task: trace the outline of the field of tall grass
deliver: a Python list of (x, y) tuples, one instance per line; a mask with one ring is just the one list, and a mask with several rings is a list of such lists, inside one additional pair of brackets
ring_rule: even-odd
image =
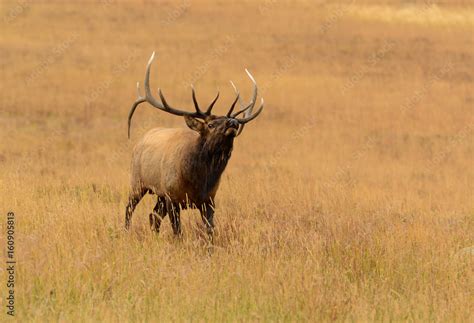
[[(1, 320), (6, 319), (6, 217), (9, 210), (15, 213), (16, 300), (15, 317), (21, 321), (369, 321), (473, 321), (474, 308), (473, 252), (474, 244), (474, 7), (470, 1), (414, 1), (408, 5), (403, 1), (260, 1), (230, 2), (214, 0), (42, 2), (17, 0), (0, 3), (0, 194), (2, 267), (0, 276)], [(124, 232), (124, 213), (128, 195), (130, 156), (134, 143), (152, 127), (186, 127), (183, 118), (168, 115), (145, 105), (138, 107), (133, 121), (131, 141), (127, 139), (127, 114), (136, 96), (135, 83), (143, 80), (146, 62), (154, 50), (158, 55), (152, 70), (152, 87), (163, 89), (170, 103), (192, 110), (190, 83), (195, 85), (200, 102), (209, 102), (219, 88), (222, 94), (215, 111), (226, 112), (234, 96), (228, 81), (233, 80), (248, 101), (252, 87), (243, 69), (248, 68), (256, 78), (266, 102), (265, 111), (238, 136), (217, 196), (215, 247), (209, 254), (204, 227), (196, 210), (182, 213), (183, 239), (174, 239), (168, 219), (157, 237), (147, 225), (154, 198), (147, 195), (135, 212), (131, 232)]]

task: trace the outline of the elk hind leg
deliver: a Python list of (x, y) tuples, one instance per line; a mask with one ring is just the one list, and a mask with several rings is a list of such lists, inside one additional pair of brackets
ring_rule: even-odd
[(125, 215), (125, 229), (128, 230), (130, 229), (131, 221), (133, 213), (133, 212), (138, 204), (146, 193), (146, 192), (147, 191), (142, 189), (137, 191), (133, 191), (130, 193), (128, 205), (127, 204)]

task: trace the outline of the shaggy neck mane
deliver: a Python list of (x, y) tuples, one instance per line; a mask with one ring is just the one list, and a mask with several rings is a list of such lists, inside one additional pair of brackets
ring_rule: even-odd
[(225, 137), (218, 140), (214, 138), (204, 138), (200, 136), (194, 149), (190, 156), (188, 172), (191, 183), (199, 195), (205, 196), (215, 188), (219, 181), (220, 177), (226, 166), (230, 158), (233, 146), (233, 137)]

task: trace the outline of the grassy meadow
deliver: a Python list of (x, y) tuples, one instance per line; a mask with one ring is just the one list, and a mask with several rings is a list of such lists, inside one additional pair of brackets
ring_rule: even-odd
[[(6, 320), (6, 213), (12, 210), (16, 215), (15, 254), (17, 263), (15, 318), (20, 321), (368, 321), (474, 321), (474, 4), (470, 1), (251, 1), (233, 2), (214, 0), (142, 1), (17, 1), (0, 1), (0, 193), (2, 268), (0, 273), (1, 321)], [(175, 240), (167, 218), (158, 237), (149, 229), (148, 216), (156, 200), (148, 194), (134, 212), (131, 232), (124, 232), (124, 213), (128, 195), (130, 156), (134, 143), (152, 127), (186, 127), (183, 118), (169, 115), (143, 104), (135, 112), (130, 141), (127, 137), (127, 114), (136, 96), (135, 82), (143, 82), (146, 62), (154, 50), (158, 53), (151, 72), (152, 88), (161, 88), (171, 105), (193, 109), (189, 84), (194, 83), (200, 103), (205, 106), (220, 89), (216, 111), (225, 114), (234, 96), (228, 80), (233, 80), (248, 101), (252, 86), (243, 69), (248, 68), (256, 78), (266, 103), (265, 111), (238, 136), (217, 196), (215, 247), (209, 255), (204, 227), (197, 211), (182, 212), (184, 238)]]

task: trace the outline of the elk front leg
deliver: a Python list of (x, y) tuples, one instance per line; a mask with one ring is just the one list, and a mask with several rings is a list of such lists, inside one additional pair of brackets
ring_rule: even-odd
[(158, 199), (152, 213), (150, 213), (149, 217), (150, 225), (151, 229), (157, 233), (159, 233), (160, 228), (162, 220), (166, 215), (167, 214), (166, 207), (166, 203), (164, 199), (160, 197), (158, 197)]
[(201, 208), (200, 210), (202, 219), (206, 227), (207, 231), (207, 233), (212, 244), (213, 240), (214, 226), (214, 207), (213, 203), (205, 203)]
[(177, 236), (181, 236), (182, 230), (181, 232), (180, 212), (180, 208), (179, 204), (174, 203), (170, 202), (167, 202), (167, 211), (169, 215), (173, 230), (174, 234)]

